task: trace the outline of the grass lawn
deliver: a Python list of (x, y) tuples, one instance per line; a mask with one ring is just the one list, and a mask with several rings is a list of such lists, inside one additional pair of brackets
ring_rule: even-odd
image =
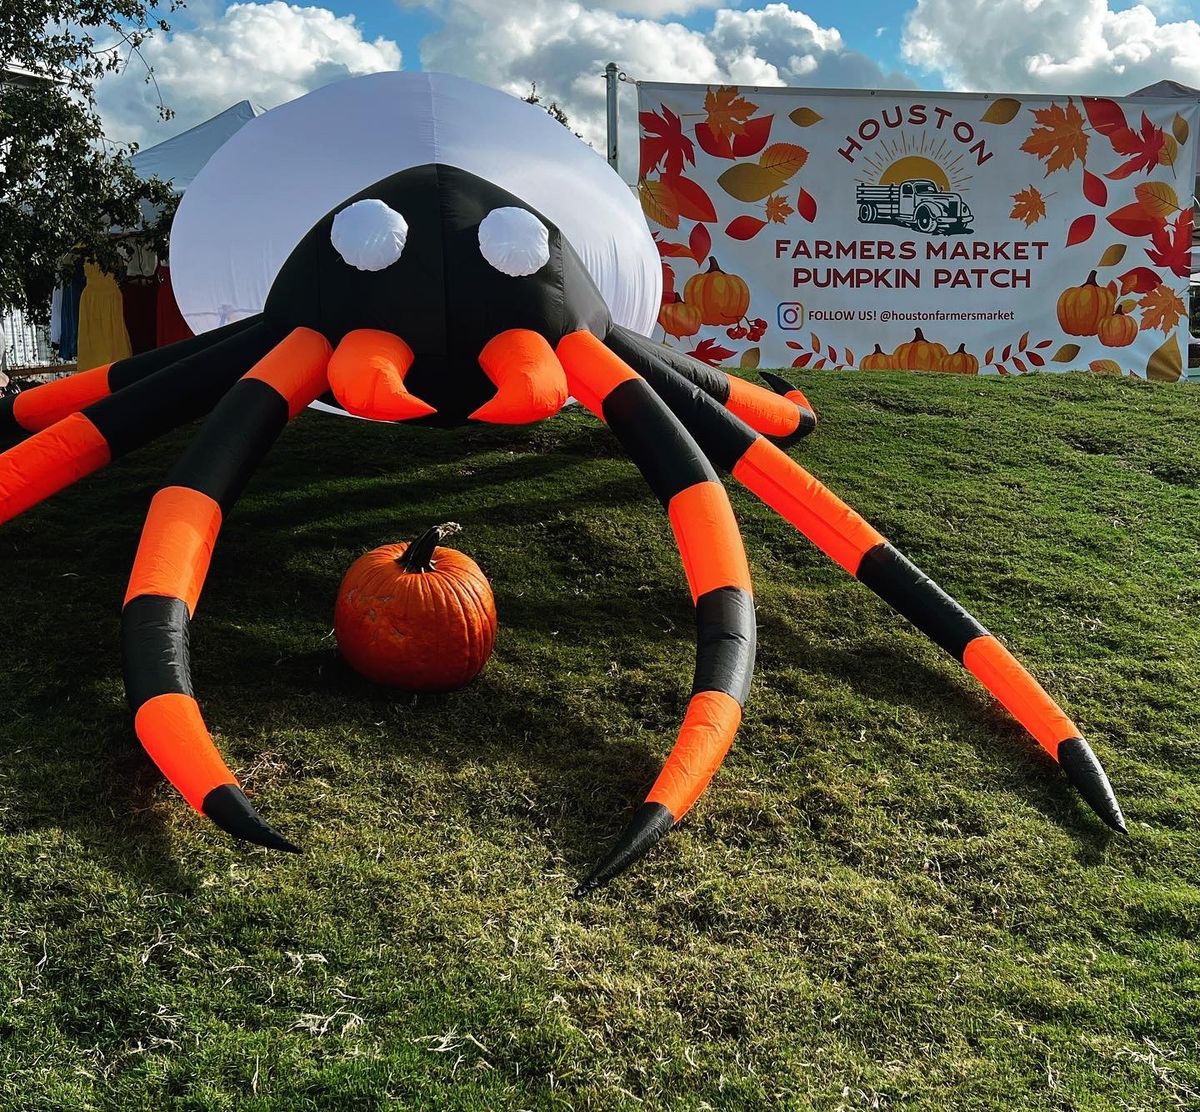
[[(1091, 739), (1124, 806), (1131, 837), (1111, 835), (1072, 792), (1062, 774), (963, 670), (741, 489), (732, 494), (757, 584), (760, 656), (745, 722), (721, 773), (687, 820), (637, 868), (583, 903), (566, 897), (644, 795), (683, 717), (693, 662), (693, 613), (665, 515), (608, 433), (580, 411), (533, 428), (443, 434), (306, 415), (287, 431), (226, 526), (192, 636), (197, 692), (219, 744), (267, 819), (306, 849), (298, 858), (234, 844), (169, 791), (132, 736), (120, 681), (118, 611), (147, 502), (189, 434), (185, 431), (92, 478), (0, 530), (0, 1109), (752, 1108), (1135, 1109), (1200, 1107), (1200, 394), (1079, 375), (1016, 380), (827, 373), (803, 378), (823, 425), (793, 452), (1015, 650)], [(390, 695), (348, 675), (332, 650), (332, 602), (343, 571), (363, 550), (450, 518), (494, 583), (502, 625), (495, 655), (480, 681), (451, 696)]]

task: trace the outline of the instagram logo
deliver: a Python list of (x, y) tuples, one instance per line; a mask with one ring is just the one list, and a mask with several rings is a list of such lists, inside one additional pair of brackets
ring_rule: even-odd
[(797, 330), (804, 327), (805, 314), (803, 304), (796, 302), (785, 302), (777, 305), (777, 316), (779, 328), (786, 330)]

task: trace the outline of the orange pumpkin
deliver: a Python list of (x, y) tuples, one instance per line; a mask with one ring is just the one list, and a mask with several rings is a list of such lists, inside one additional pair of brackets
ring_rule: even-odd
[(1115, 313), (1106, 317), (1100, 321), (1097, 332), (1100, 342), (1107, 347), (1123, 347), (1132, 344), (1138, 335), (1139, 327), (1135, 319), (1125, 314), (1122, 308), (1118, 307)]
[(703, 325), (733, 325), (739, 323), (746, 315), (750, 302), (750, 292), (747, 283), (739, 277), (721, 271), (714, 257), (707, 271), (695, 275), (685, 284), (684, 297), (685, 304), (699, 309)]
[(658, 322), (667, 334), (680, 338), (691, 337), (698, 332), (702, 324), (701, 313), (699, 309), (684, 302), (676, 292), (663, 303), (658, 316)]
[(912, 370), (923, 371), (938, 370), (948, 353), (944, 345), (926, 340), (920, 328), (916, 328), (913, 340), (898, 346), (893, 353), (894, 368), (900, 370)]
[(498, 627), (491, 585), (476, 563), (462, 552), (438, 546), (438, 541), (460, 529), (453, 522), (431, 528), (412, 544), (399, 543), (379, 547), (359, 558), (348, 571), (340, 587), (335, 610), (335, 635), (341, 652), (352, 667), (368, 679), (378, 683), (417, 691), (444, 691), (463, 686), (481, 672), (491, 652)]
[(863, 357), (860, 364), (860, 369), (864, 371), (881, 371), (895, 369), (891, 356), (881, 350), (880, 344), (876, 343), (874, 351)]
[(975, 356), (965, 350), (965, 344), (960, 344), (959, 348), (954, 352), (947, 355), (942, 361), (941, 370), (948, 373), (967, 374), (976, 374), (979, 369), (979, 361)]
[(1057, 315), (1061, 327), (1066, 334), (1077, 336), (1096, 336), (1101, 321), (1112, 314), (1117, 296), (1112, 289), (1096, 284), (1096, 271), (1092, 270), (1083, 285), (1066, 289), (1058, 298)]

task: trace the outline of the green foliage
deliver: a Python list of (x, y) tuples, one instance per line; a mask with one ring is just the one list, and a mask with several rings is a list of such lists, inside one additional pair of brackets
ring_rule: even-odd
[[(570, 120), (564, 109), (555, 101), (546, 102), (538, 90), (536, 82), (531, 82), (530, 93), (522, 98), (525, 102), (541, 107), (547, 114), (569, 130), (571, 130)], [(579, 132), (574, 132), (577, 137), (582, 138)]]
[[(120, 685), (118, 610), (149, 496), (192, 435), (183, 431), (0, 529), (0, 1107), (25, 1110), (664, 1109), (1180, 1109), (1200, 1101), (1200, 563), (1194, 390), (1075, 375), (1012, 380), (876, 373), (803, 375), (822, 426), (793, 452), (1007, 642), (1081, 725), (1109, 771), (1131, 825), (1128, 839), (1108, 833), (1043, 754), (962, 669), (742, 490), (730, 486), (756, 585), (760, 657), (744, 723), (726, 763), (686, 821), (632, 872), (583, 903), (567, 896), (649, 787), (681, 721), (692, 679), (694, 615), (665, 514), (608, 433), (579, 410), (529, 429), (422, 430), (306, 415), (288, 430), (226, 523), (191, 636), (200, 702), (220, 746), (267, 818), (306, 849), (296, 858), (232, 844), (167, 788), (134, 741)], [(452, 518), (495, 587), (501, 628), (494, 658), (476, 684), (450, 695), (416, 697), (374, 689), (339, 668), (330, 639), (332, 605), (343, 570), (365, 550)]]
[(169, 30), (155, 7), (138, 0), (24, 0), (6, 5), (0, 24), (0, 59), (7, 74), (0, 77), (0, 302), (0, 308), (20, 308), (36, 320), (46, 318), (50, 296), (66, 254), (74, 249), (117, 273), (120, 264), (112, 229), (134, 230), (143, 226), (143, 212), (154, 212), (152, 235), (163, 241), (176, 200), (164, 183), (139, 181), (128, 159), (135, 148), (105, 138), (93, 95), (97, 81), (141, 58), (139, 47), (152, 32)]

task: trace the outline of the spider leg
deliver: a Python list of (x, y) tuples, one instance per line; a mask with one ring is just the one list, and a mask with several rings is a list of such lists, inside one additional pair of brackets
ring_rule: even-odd
[(167, 778), (193, 806), (231, 834), (268, 847), (296, 850), (258, 816), (219, 754), (204, 723), (192, 687), (188, 639), (189, 624), (201, 592), (224, 515), (232, 508), (252, 473), (287, 423), (327, 389), (328, 342), (317, 332), (299, 327), (264, 356), (221, 400), (151, 502), (121, 616), (125, 685), (140, 742)]
[(0, 399), (0, 442), (7, 444), (15, 443), (116, 392), (181, 360), (211, 347), (262, 320), (259, 315), (228, 326), (135, 356), (72, 374), (66, 377), (25, 390), (16, 395)]
[(668, 512), (696, 608), (697, 622), (697, 657), (691, 698), (677, 741), (653, 787), (614, 847), (581, 883), (575, 894), (581, 896), (606, 882), (640, 858), (677, 823), (703, 792), (729, 749), (738, 726), (752, 677), (756, 628), (749, 572), (741, 539), (724, 487), (696, 442), (647, 384), (590, 332), (580, 331), (564, 337), (556, 348), (572, 394), (611, 428)]
[(42, 429), (0, 455), (0, 523), (5, 522), (126, 453), (208, 412), (246, 370), (278, 340), (278, 331), (260, 320), (212, 346), (206, 347)]
[(1070, 780), (1098, 816), (1113, 829), (1126, 833), (1123, 815), (1101, 764), (1079, 730), (1024, 667), (981, 624), (852, 509), (784, 453), (662, 362), (652, 359), (638, 369), (718, 466), (729, 472), (821, 549), (964, 665), (1061, 766)]
[(742, 378), (711, 367), (683, 353), (657, 343), (623, 326), (614, 324), (605, 341), (628, 363), (640, 372), (644, 366), (655, 363), (666, 366), (703, 391), (757, 431), (767, 436), (783, 447), (789, 446), (813, 431), (816, 426), (815, 410), (803, 393), (778, 376), (767, 372), (759, 372), (772, 388), (767, 390)]

